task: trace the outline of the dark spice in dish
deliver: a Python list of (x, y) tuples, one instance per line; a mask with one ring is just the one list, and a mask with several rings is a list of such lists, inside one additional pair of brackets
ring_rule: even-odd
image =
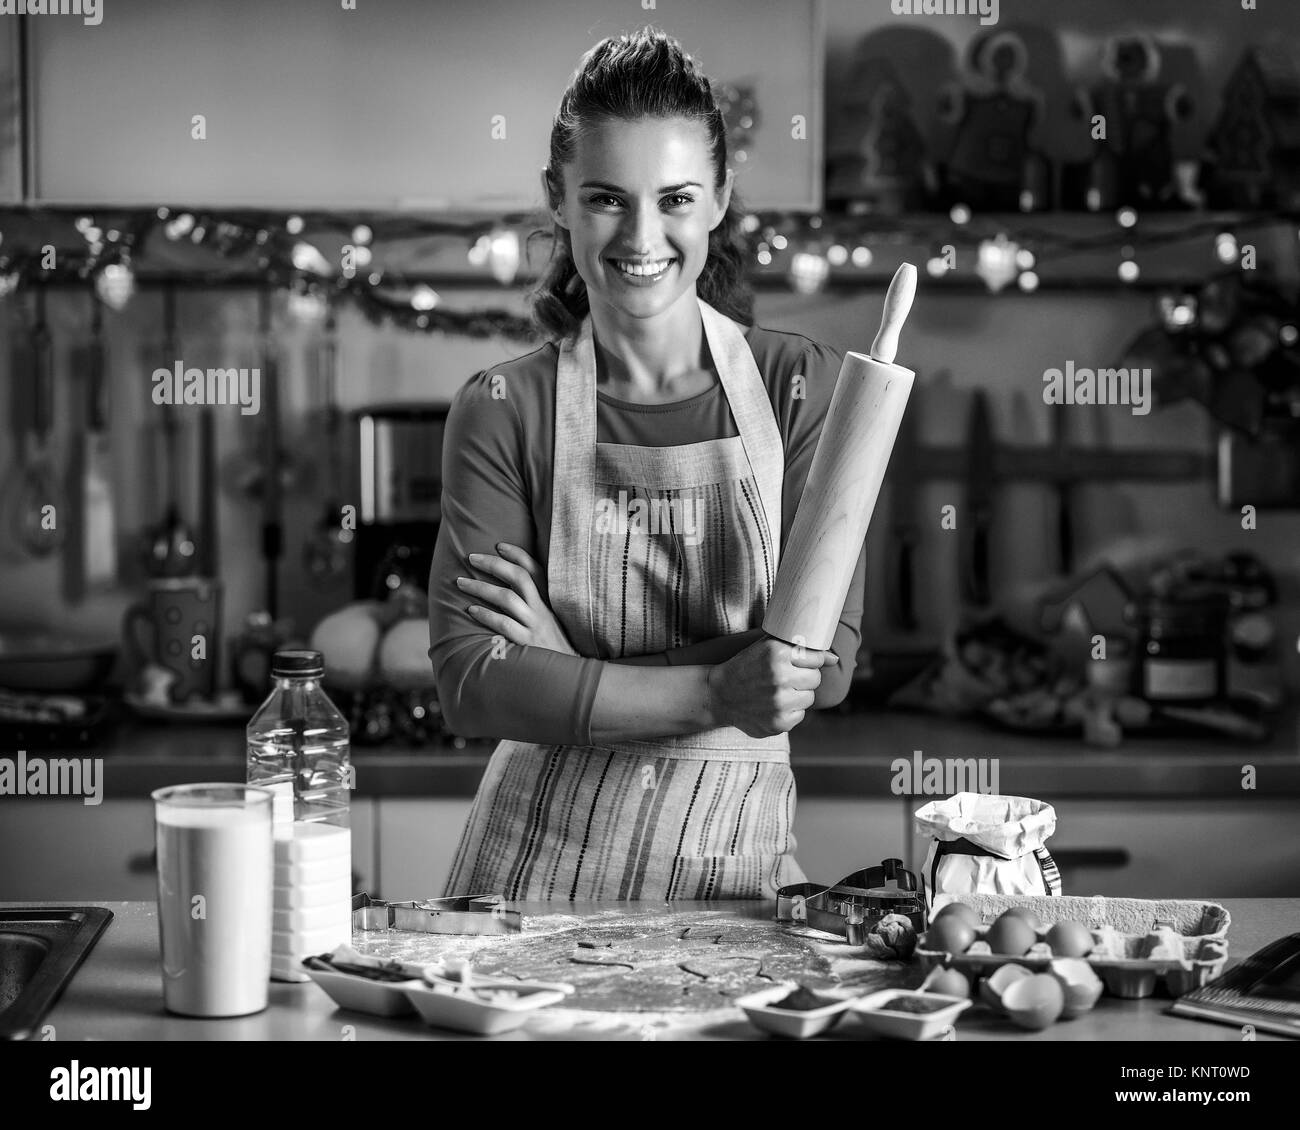
[(901, 996), (892, 999), (881, 1005), (879, 1009), (884, 1010), (914, 1013), (926, 1013), (938, 1011), (951, 1005), (950, 1001), (927, 999), (923, 997), (915, 997)]
[(830, 999), (824, 998), (804, 987), (799, 987), (784, 998), (773, 1003), (771, 1007), (800, 1011), (810, 1011), (836, 1002)]

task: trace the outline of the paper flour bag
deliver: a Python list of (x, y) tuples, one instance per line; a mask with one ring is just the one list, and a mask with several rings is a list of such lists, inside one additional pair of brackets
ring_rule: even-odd
[(1059, 896), (1062, 892), (1059, 872), (1044, 844), (1055, 830), (1056, 818), (1053, 806), (1031, 798), (964, 792), (926, 804), (914, 813), (916, 831), (933, 836), (921, 874), (930, 901), (937, 895), (974, 893)]

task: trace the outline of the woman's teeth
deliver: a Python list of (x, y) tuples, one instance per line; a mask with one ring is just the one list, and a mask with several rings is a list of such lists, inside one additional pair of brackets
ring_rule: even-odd
[(645, 277), (657, 275), (663, 271), (676, 260), (668, 259), (644, 266), (639, 266), (626, 261), (612, 260), (618, 268), (626, 274), (638, 277)]

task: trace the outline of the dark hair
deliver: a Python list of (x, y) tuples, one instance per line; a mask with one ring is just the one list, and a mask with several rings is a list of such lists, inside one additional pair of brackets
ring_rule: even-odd
[[(575, 159), (577, 138), (595, 126), (612, 121), (632, 122), (647, 117), (663, 119), (682, 118), (703, 123), (708, 131), (716, 195), (726, 181), (727, 142), (725, 121), (708, 80), (677, 41), (648, 26), (633, 34), (606, 38), (587, 52), (572, 77), (553, 120), (546, 177), (551, 207), (564, 198), (563, 167)], [(734, 189), (724, 219), (710, 232), (708, 258), (695, 286), (698, 296), (719, 312), (744, 325), (753, 325), (753, 293), (745, 277), (741, 228), (744, 209)], [(574, 264), (566, 229), (552, 222), (551, 231), (537, 229), (528, 236), (550, 235), (554, 242), (549, 262), (529, 298), (532, 323), (548, 338), (563, 338), (577, 332), (589, 309), (586, 286)]]

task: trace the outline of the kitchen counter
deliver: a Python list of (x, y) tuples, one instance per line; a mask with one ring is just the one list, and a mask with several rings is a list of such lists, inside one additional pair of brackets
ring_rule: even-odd
[[(1283, 714), (1270, 741), (1255, 745), (1211, 736), (1129, 738), (1116, 750), (1093, 749), (1076, 738), (1046, 737), (1001, 731), (977, 722), (925, 714), (876, 710), (815, 712), (791, 733), (792, 760), (801, 797), (891, 797), (892, 762), (920, 751), (925, 758), (999, 758), (1000, 792), (1021, 795), (1063, 797), (1241, 797), (1243, 764), (1255, 765), (1257, 797), (1300, 797), (1300, 723), (1295, 706)], [(105, 746), (62, 753), (106, 757), (105, 794), (108, 798), (141, 797), (164, 785), (203, 780), (242, 780), (244, 772), (243, 724), (169, 725), (132, 720), (124, 723)], [(449, 744), (420, 748), (396, 746), (354, 747), (357, 796), (473, 797), (494, 742), (474, 740), (459, 749)], [(32, 751), (33, 755), (58, 756), (55, 751)]]
[[(340, 1040), (350, 1025), (355, 1039), (429, 1040), (458, 1037), (425, 1026), (417, 1019), (382, 1019), (341, 1010), (314, 984), (272, 984), (270, 1008), (257, 1015), (225, 1020), (198, 1020), (168, 1015), (162, 1009), (156, 907), (150, 902), (102, 902), (116, 915), (46, 1020), (57, 1040)], [(1104, 996), (1094, 1010), (1074, 1020), (1058, 1023), (1041, 1032), (1024, 1032), (974, 1006), (957, 1024), (957, 1040), (1142, 1041), (1240, 1041), (1239, 1027), (1166, 1016), (1167, 998), (1124, 1000)], [(494, 1039), (766, 1039), (739, 1011), (709, 1014), (697, 1024), (647, 1028), (644, 1022), (611, 1027), (607, 1014), (569, 1011), (573, 1025), (563, 1024), (552, 1008), (538, 1013), (525, 1028)], [(1232, 915), (1229, 940), (1232, 964), (1300, 925), (1300, 899), (1218, 899)], [(517, 903), (525, 914), (588, 914), (605, 911), (657, 913), (665, 904), (607, 902), (591, 903)], [(762, 900), (722, 903), (675, 903), (674, 909), (726, 910), (745, 918), (768, 917), (773, 908)], [(828, 1039), (863, 1038), (862, 1030), (848, 1017)], [(920, 979), (919, 965), (898, 965), (899, 985), (915, 985)], [(1281, 1039), (1261, 1032), (1257, 1040)]]

